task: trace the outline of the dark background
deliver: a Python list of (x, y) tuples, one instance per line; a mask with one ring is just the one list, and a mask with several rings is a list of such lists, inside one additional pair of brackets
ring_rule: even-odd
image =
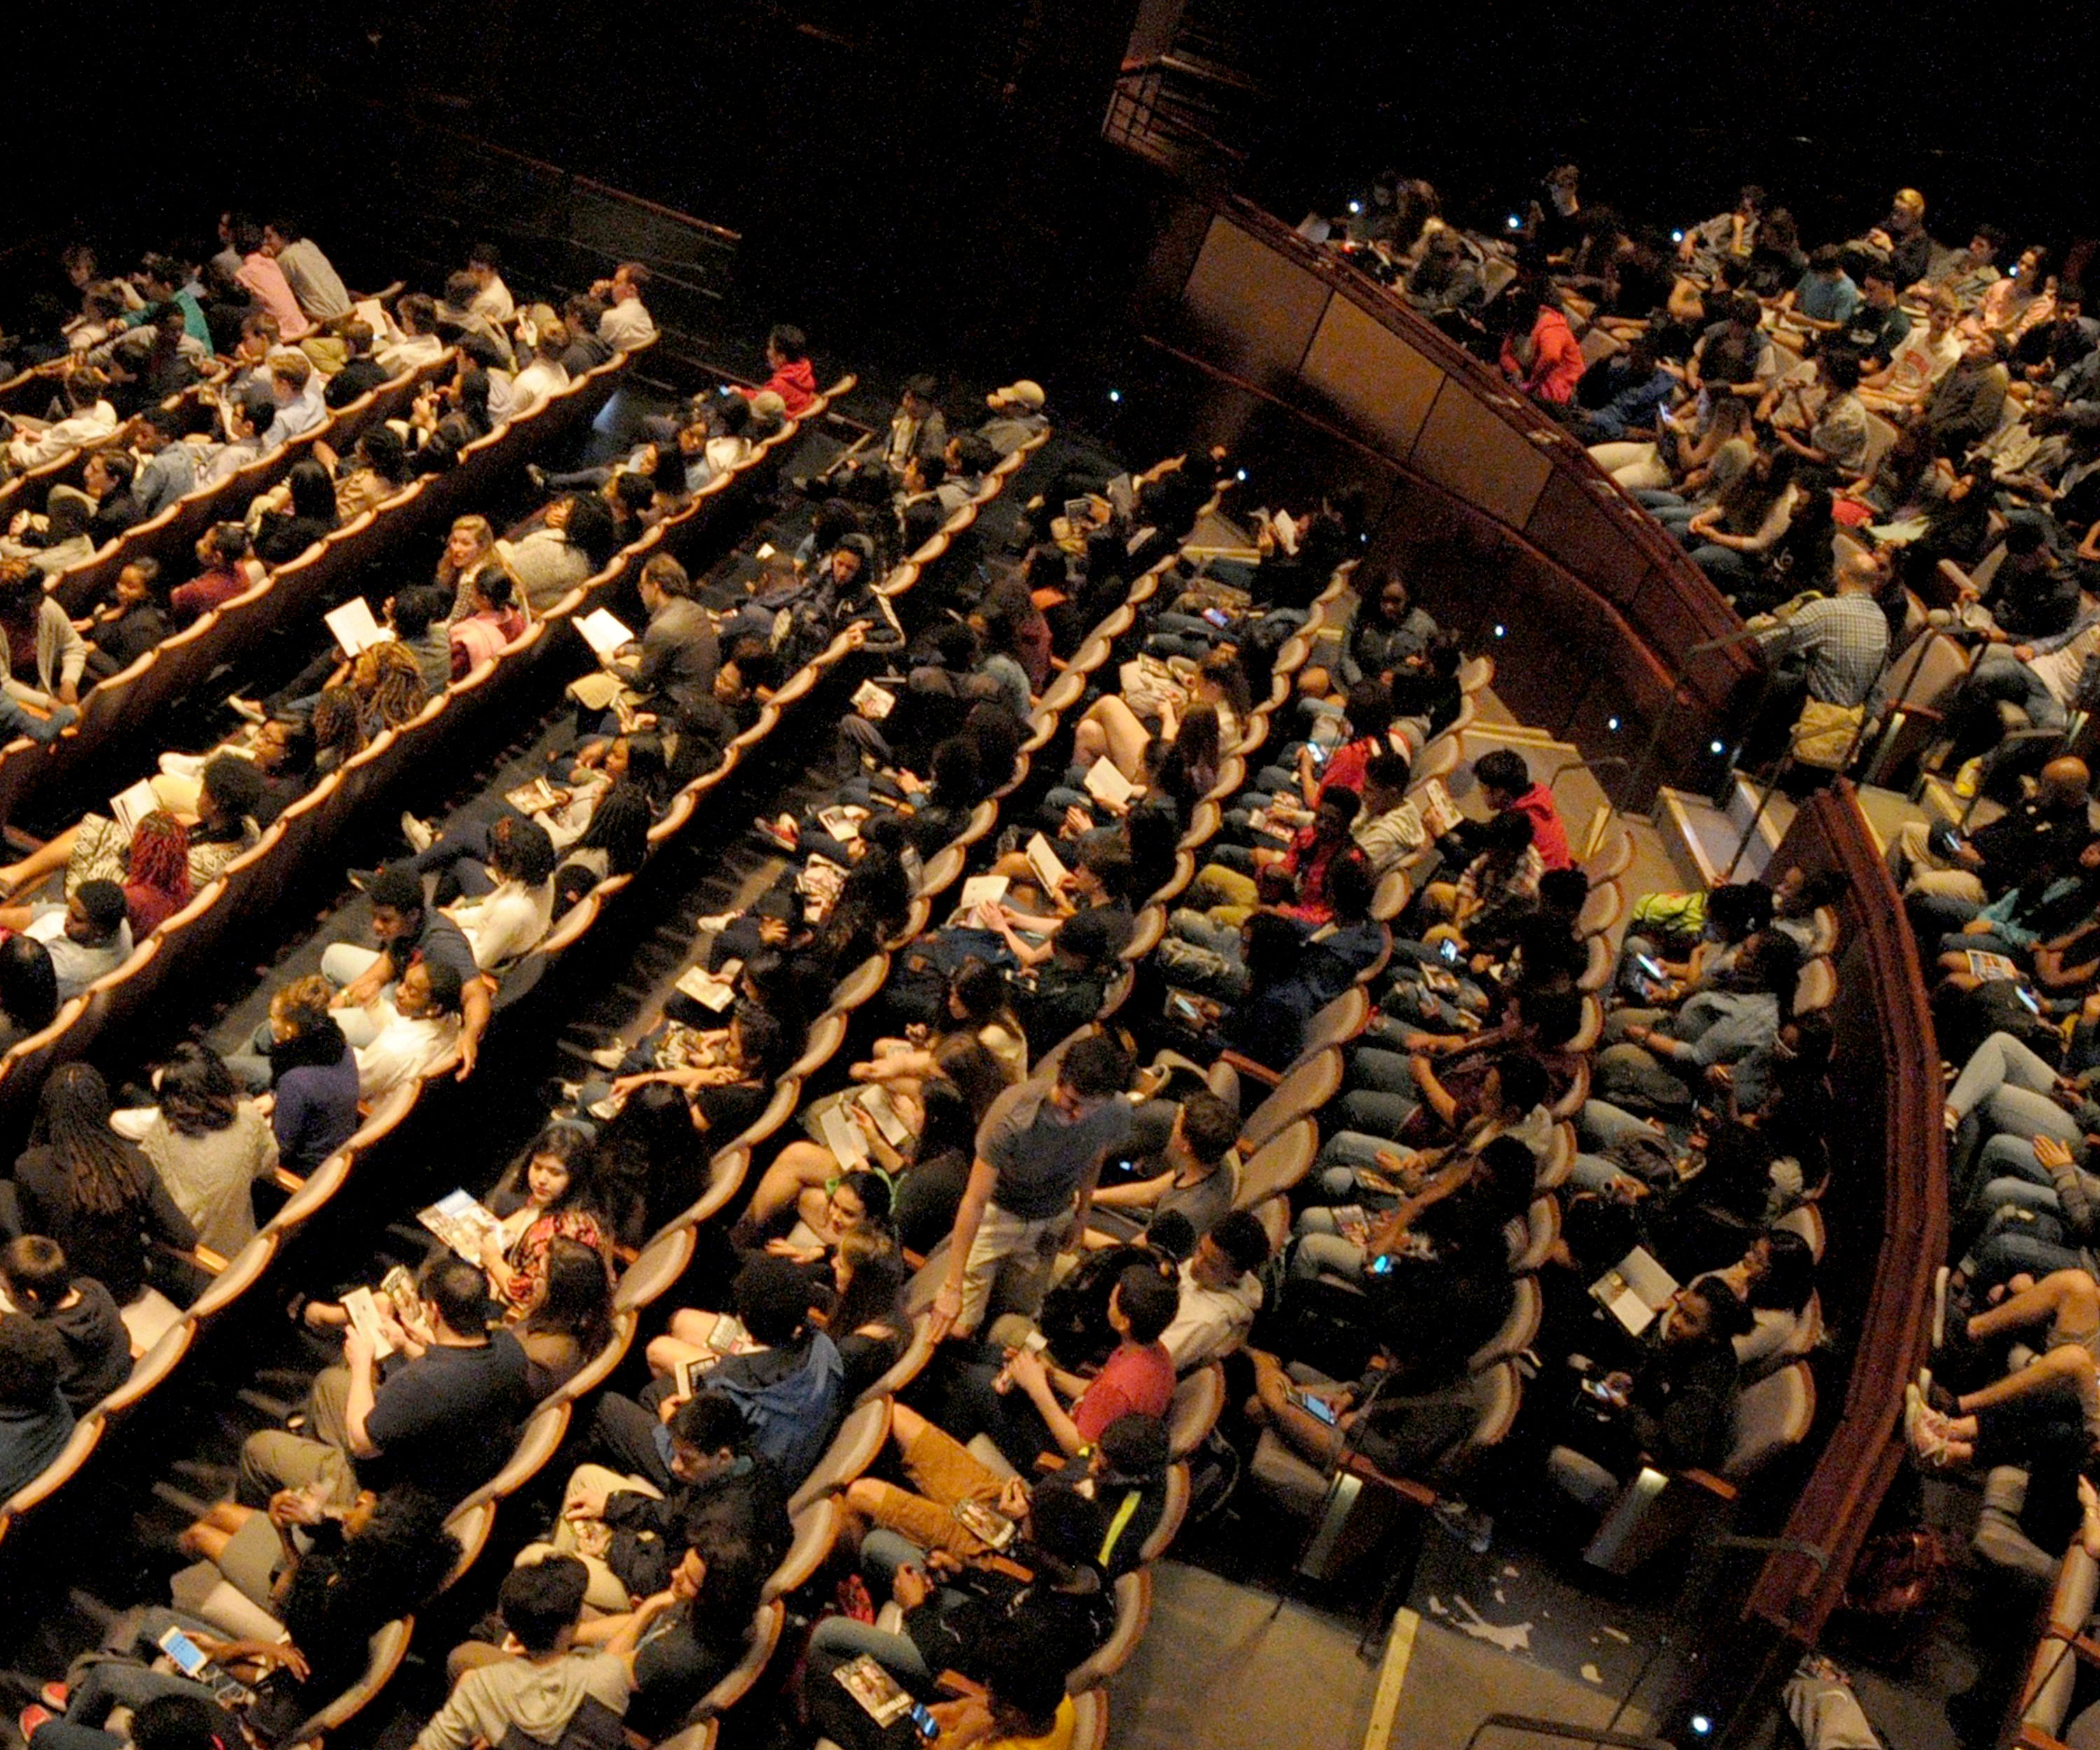
[[(1101, 142), (1098, 128), (1139, 0), (407, 0), (368, 8), (297, 9), (235, 3), (102, 14), (20, 5), (2, 31), (16, 75), (0, 127), (12, 174), (0, 262), (0, 320), (19, 320), (29, 298), (68, 293), (51, 253), (69, 235), (95, 237), (124, 266), (140, 243), (205, 233), (222, 205), (293, 204), (358, 284), (393, 276), (388, 248), (415, 242), (422, 162), (403, 170), (399, 125), (367, 98), (601, 179), (742, 232), (735, 296), (721, 310), (726, 355), (774, 319), (799, 321), (826, 361), (936, 359), (968, 375), (1036, 374), (1093, 404), (1121, 360), (1131, 284), (1173, 191), (1162, 172)], [(1794, 210), (1809, 240), (1854, 234), (1878, 218), (1899, 183), (1924, 189), (1935, 234), (1957, 242), (1983, 217), (2060, 243), (2092, 231), (2093, 8), (1789, 0), (1566, 8), (1491, 0), (1440, 7), (1190, 0), (1186, 17), (1264, 90), (1221, 124), (1246, 154), (1228, 181), (1287, 218), (1346, 198), (1386, 165), (1436, 182), (1454, 216), (1493, 224), (1561, 154), (1584, 165), (1584, 196), (1670, 227), (1723, 209), (1747, 177)], [(329, 227), (346, 190), (391, 201), (399, 236), (347, 239)]]

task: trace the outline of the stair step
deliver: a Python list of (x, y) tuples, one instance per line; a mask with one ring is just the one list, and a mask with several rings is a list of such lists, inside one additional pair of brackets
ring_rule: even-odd
[(215, 1500), (205, 1500), (176, 1488), (164, 1480), (156, 1480), (151, 1486), (152, 1493), (155, 1498), (173, 1507), (188, 1520), (194, 1520), (205, 1516), (215, 1503)]
[[(1658, 793), (1657, 827), (1667, 854), (1688, 885), (1714, 886), (1727, 880), (1750, 879), (1762, 875), (1791, 816), (1793, 805), (1774, 797), (1746, 843), (1744, 836), (1758, 805), (1754, 794), (1746, 808), (1732, 795), (1727, 809), (1716, 809), (1710, 798), (1664, 787)], [(1784, 820), (1775, 818), (1775, 811), (1784, 809)]]
[(249, 1387), (241, 1387), (234, 1393), (236, 1400), (264, 1414), (273, 1422), (281, 1423), (298, 1408), (298, 1400), (274, 1398)]

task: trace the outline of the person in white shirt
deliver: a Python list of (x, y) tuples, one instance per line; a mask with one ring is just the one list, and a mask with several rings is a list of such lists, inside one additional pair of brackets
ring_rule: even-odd
[(630, 350), (655, 337), (657, 325), (641, 300), (651, 276), (646, 266), (638, 262), (622, 262), (610, 280), (595, 283), (592, 294), (606, 301), (609, 307), (598, 323), (596, 333), (601, 341), (619, 350)]
[(400, 333), (399, 337), (375, 345), (373, 356), (391, 377), (435, 361), (446, 350), (443, 341), (436, 334), (436, 309), (434, 301), (423, 293), (412, 293), (400, 298), (395, 314)]
[(569, 376), (561, 360), (570, 343), (567, 327), (558, 319), (545, 321), (537, 327), (533, 359), (518, 372), (511, 386), (511, 417), (521, 417), (536, 410), (554, 394), (569, 386)]
[(278, 1146), (269, 1121), (216, 1053), (197, 1043), (184, 1041), (153, 1077), (154, 1106), (113, 1113), (109, 1125), (120, 1135), (139, 1144), (175, 1202), (197, 1229), (199, 1244), (229, 1258), (247, 1244), (258, 1231), (250, 1186), (271, 1175), (279, 1163)]
[(443, 908), (469, 941), (477, 966), (484, 972), (500, 974), (542, 940), (552, 921), (554, 874), (558, 856), (547, 829), (536, 821), (523, 816), (505, 815), (488, 827), (486, 869), (493, 885), (485, 893)]
[(1955, 296), (1943, 286), (1930, 293), (1926, 324), (1914, 327), (1895, 349), (1886, 368), (1862, 377), (1858, 397), (1870, 410), (1902, 417), (1918, 410), (1961, 357), (1964, 343), (1954, 329), (1960, 311)]
[(51, 959), (61, 1003), (82, 992), (90, 982), (121, 966), (130, 955), (133, 946), (123, 889), (117, 882), (101, 879), (82, 882), (64, 905), (51, 902), (0, 907), (0, 928), (13, 930), (43, 944)]
[(54, 460), (84, 444), (109, 435), (117, 425), (115, 408), (102, 395), (99, 384), (91, 375), (75, 370), (64, 379), (64, 393), (69, 412), (65, 418), (49, 423), (19, 415), (13, 417), (14, 435), (8, 444), (7, 459), (15, 471), (25, 471)]
[(470, 248), (465, 271), (474, 280), (478, 289), (470, 309), (497, 325), (508, 325), (515, 313), (515, 304), (500, 274), (501, 256), (496, 245), (483, 242)]
[(282, 219), (263, 225), (264, 250), (276, 260), (300, 307), (315, 322), (333, 320), (350, 315), (352, 306), (347, 290), (327, 258), (297, 225)]
[(1351, 829), (1352, 838), (1364, 857), (1368, 873), (1375, 880), (1423, 850), (1429, 838), (1418, 805), (1405, 796), (1412, 769), (1405, 756), (1388, 751), (1373, 756), (1367, 763), (1362, 794), (1363, 804)]
[(369, 1100), (422, 1075), (452, 1055), (458, 1045), (461, 1031), (461, 981), (456, 968), (441, 961), (418, 959), (411, 964), (394, 988), (391, 1001), (383, 995), (374, 998), (366, 1011), (375, 1029), (370, 1042), (355, 1048), (360, 1097)]
[(237, 398), (223, 404), (222, 422), (232, 435), (228, 442), (209, 451), (210, 460), (201, 477), (201, 484), (215, 484), (258, 459), (262, 452), (262, 432), (276, 419), (274, 399), (258, 394), (254, 399)]
[(1195, 1251), (1180, 1267), (1180, 1298), (1177, 1314), (1161, 1338), (1178, 1374), (1238, 1349), (1245, 1341), (1264, 1298), (1258, 1273), (1268, 1261), (1271, 1247), (1260, 1221), (1251, 1210), (1237, 1210), (1226, 1215), (1198, 1241)]

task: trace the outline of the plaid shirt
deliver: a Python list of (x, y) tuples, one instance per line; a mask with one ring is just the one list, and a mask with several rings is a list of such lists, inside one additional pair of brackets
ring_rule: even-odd
[(1869, 597), (1830, 596), (1809, 602), (1758, 641), (1768, 663), (1797, 653), (1804, 657), (1807, 690), (1811, 699), (1846, 707), (1865, 704), (1881, 672), (1888, 648), (1887, 622), (1881, 610)]
[(1507, 869), (1499, 880), (1491, 859), (1485, 855), (1475, 858), (1463, 871), (1457, 884), (1456, 917), (1462, 928), (1476, 919), (1491, 919), (1511, 906), (1524, 906), (1536, 900), (1544, 863), (1536, 846), (1528, 847), (1521, 857)]

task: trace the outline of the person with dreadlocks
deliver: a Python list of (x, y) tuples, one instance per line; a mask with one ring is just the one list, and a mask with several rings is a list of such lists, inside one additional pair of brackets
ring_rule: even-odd
[(399, 640), (390, 639), (368, 647), (353, 662), (349, 688), (356, 702), (359, 726), (366, 740), (375, 738), (384, 729), (401, 727), (417, 715), (428, 702), (429, 694), (412, 654)]
[[(264, 781), (251, 760), (223, 752), (207, 760), (202, 769), (193, 815), (187, 828), (183, 860), (192, 892), (209, 884), (260, 836), (253, 813), (262, 800)], [(65, 891), (69, 896), (90, 882), (104, 880), (121, 884), (130, 878), (130, 835), (120, 821), (92, 812), (23, 859), (0, 868), (0, 888), (11, 896), (31, 891), (53, 873), (64, 869)]]
[(193, 893), (188, 864), (189, 836), (187, 827), (172, 813), (157, 809), (141, 819), (133, 835), (126, 855), (126, 879), (122, 884), (134, 941), (141, 940), (189, 901)]
[(53, 1070), (43, 1087), (27, 1148), (15, 1161), (11, 1186), (0, 1186), (0, 1224), (11, 1236), (34, 1232), (55, 1240), (79, 1272), (102, 1281), (121, 1306), (136, 1299), (146, 1286), (149, 1244), (157, 1240), (181, 1250), (197, 1244), (197, 1232), (139, 1149), (110, 1130), (112, 1101), (102, 1075), (90, 1065), (71, 1062)]
[(347, 685), (324, 689), (316, 699), (312, 722), (315, 747), (315, 770), (320, 774), (339, 769), (368, 743), (360, 722), (358, 699)]

